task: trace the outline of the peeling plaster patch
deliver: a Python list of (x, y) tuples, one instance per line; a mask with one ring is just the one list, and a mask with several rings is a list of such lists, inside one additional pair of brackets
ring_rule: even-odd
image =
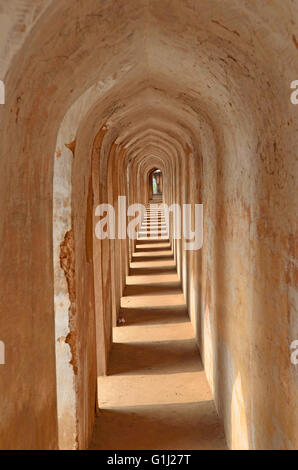
[(78, 373), (78, 369), (77, 350), (77, 346), (76, 348), (77, 340), (77, 335), (76, 331), (70, 331), (65, 340), (65, 343), (69, 344), (71, 350), (71, 354), (72, 356), (70, 361), (69, 362), (73, 367), (73, 369), (76, 376)]
[(66, 233), (63, 241), (60, 246), (60, 265), (64, 272), (67, 281), (69, 300), (70, 300), (69, 321), (69, 332), (67, 336), (65, 341), (70, 347), (72, 356), (70, 362), (73, 367), (73, 369), (76, 376), (78, 372), (77, 347), (77, 342), (76, 338), (77, 336), (75, 322), (75, 303), (76, 299), (75, 278), (75, 263), (74, 242), (73, 229), (72, 229)]
[[(72, 305), (75, 301), (75, 273), (74, 244), (73, 229), (72, 229), (66, 233), (63, 241), (60, 245), (60, 265), (64, 272), (67, 281), (69, 298)], [(71, 310), (75, 307), (71, 305)]]

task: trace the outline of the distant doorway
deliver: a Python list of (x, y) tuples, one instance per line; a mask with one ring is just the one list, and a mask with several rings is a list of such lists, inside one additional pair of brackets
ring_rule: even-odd
[(152, 196), (162, 196), (163, 188), (163, 175), (160, 169), (155, 169), (150, 173), (149, 178), (150, 198), (152, 198)]

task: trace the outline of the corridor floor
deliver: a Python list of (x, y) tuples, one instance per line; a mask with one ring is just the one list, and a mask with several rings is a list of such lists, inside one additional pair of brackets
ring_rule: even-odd
[[(95, 429), (90, 449), (122, 450), (127, 449), (226, 449), (223, 427), (218, 417), (196, 344), (192, 327), (187, 312), (163, 218), (158, 215), (155, 210), (148, 209), (138, 237), (124, 296), (121, 300), (121, 309), (125, 322), (124, 326), (113, 328), (113, 345), (109, 362), (108, 376), (99, 378), (100, 411), (95, 424)], [(154, 231), (154, 237), (148, 238), (149, 227)]]

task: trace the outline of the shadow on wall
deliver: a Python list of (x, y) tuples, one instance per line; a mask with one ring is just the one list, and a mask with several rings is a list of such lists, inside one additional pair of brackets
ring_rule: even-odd
[[(213, 245), (213, 271), (211, 275), (210, 295), (208, 307), (209, 311), (210, 331), (212, 346), (213, 389), (215, 401), (219, 414), (224, 418), (225, 432), (228, 444), (231, 449), (252, 449), (252, 444), (248, 430), (249, 423), (248, 418), (250, 411), (250, 376), (250, 352), (251, 342), (249, 326), (250, 322), (249, 315), (250, 309), (248, 292), (246, 283), (249, 278), (249, 221), (245, 215), (241, 217), (241, 202), (232, 198), (233, 187), (225, 174), (226, 156), (224, 150), (221, 157), (217, 158), (214, 170), (216, 179), (214, 205), (215, 227)], [(248, 266), (241, 263), (243, 259), (247, 260)], [(246, 381), (242, 383), (245, 375)]]

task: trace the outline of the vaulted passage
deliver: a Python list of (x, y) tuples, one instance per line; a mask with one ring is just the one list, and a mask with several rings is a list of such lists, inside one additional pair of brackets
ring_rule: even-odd
[(296, 183), (298, 75), (297, 36), (298, 5), (296, 1), (221, 0), (0, 0), (0, 103), (1, 142), (0, 151), (0, 288), (0, 390), (0, 449), (294, 449), (298, 447), (298, 342), (296, 234)]

